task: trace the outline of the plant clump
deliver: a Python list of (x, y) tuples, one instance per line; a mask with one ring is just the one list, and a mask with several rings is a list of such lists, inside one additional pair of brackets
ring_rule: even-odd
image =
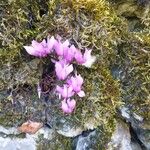
[[(4, 51), (9, 51), (14, 54), (16, 54), (13, 61), (9, 55), (3, 55), (8, 58), (4, 60), (7, 61), (14, 67), (14, 61), (18, 64), (21, 60), (27, 64), (31, 62), (32, 59), (37, 60), (32, 56), (27, 55), (27, 54), (23, 48), (23, 46), (29, 44), (31, 40), (42, 41), (48, 34), (56, 36), (57, 34), (61, 35), (63, 39), (68, 39), (70, 42), (70, 44), (81, 50), (92, 49), (92, 53), (96, 56), (96, 63), (90, 68), (85, 68), (82, 66), (75, 65), (77, 70), (85, 80), (85, 83), (83, 84), (83, 88), (86, 94), (82, 101), (78, 102), (74, 114), (72, 114), (73, 119), (79, 122), (86, 127), (86, 124), (92, 120), (92, 124), (91, 126), (95, 127), (99, 125), (104, 125), (106, 130), (110, 133), (113, 131), (113, 127), (115, 124), (114, 118), (116, 113), (116, 108), (121, 105), (120, 98), (119, 82), (113, 78), (109, 69), (111, 64), (115, 61), (117, 50), (116, 52), (117, 43), (121, 43), (125, 38), (126, 24), (118, 17), (116, 15), (112, 9), (110, 8), (109, 3), (104, 0), (100, 1), (96, 0), (92, 1), (56, 1), (51, 1), (43, 2), (40, 6), (38, 2), (34, 1), (32, 7), (28, 1), (12, 2), (7, 5), (14, 17), (10, 22), (8, 26), (5, 22), (5, 26), (8, 30), (11, 25), (11, 21), (13, 20), (17, 22), (14, 30), (10, 35), (18, 35), (16, 36), (7, 37), (12, 42), (6, 43), (3, 47)], [(49, 62), (51, 58), (49, 56), (38, 63), (41, 67), (45, 66), (47, 62)], [(27, 82), (28, 84), (35, 85), (35, 82), (31, 83), (28, 83), (28, 79), (31, 75), (32, 71), (28, 70), (28, 77), (23, 79), (23, 84)], [(16, 14), (18, 13), (16, 8), (21, 8), (19, 7), (23, 8), (20, 10), (23, 15), (20, 14), (21, 19), (19, 21)], [(40, 75), (35, 79), (41, 79), (41, 74), (42, 69), (36, 68), (35, 71)], [(71, 81), (78, 79), (78, 74), (71, 78)], [(42, 43), (33, 43), (36, 45), (40, 44), (45, 44), (44, 40)], [(5, 20), (12, 16), (6, 15)], [(95, 9), (94, 10), (91, 16), (91, 8)], [(20, 68), (24, 68), (20, 62)], [(59, 66), (62, 64), (58, 61)], [(3, 10), (5, 14), (8, 14)], [(24, 20), (24, 23), (20, 22)], [(91, 51), (87, 51), (88, 54)], [(21, 84), (20, 82), (15, 84)], [(59, 54), (59, 51), (56, 53)], [(24, 7), (20, 6), (24, 5)], [(5, 35), (4, 33), (1, 35)], [(12, 52), (16, 51), (16, 53)]]
[[(144, 29), (140, 32), (129, 32), (128, 27), (127, 20), (116, 15), (117, 14), (109, 2), (105, 0), (89, 0), (85, 1), (81, 0), (57, 0), (39, 1), (33, 0), (31, 5), (29, 0), (15, 1), (8, 2), (4, 1), (1, 13), (4, 16), (0, 22), (2, 26), (0, 30), (0, 36), (1, 46), (0, 53), (2, 73), (6, 72), (5, 75), (0, 75), (0, 88), (5, 89), (26, 83), (34, 87), (41, 81), (44, 81), (38, 88), (39, 97), (41, 96), (40, 92), (44, 89), (44, 92), (53, 87), (47, 85), (43, 76), (46, 74), (50, 76), (47, 80), (55, 80), (52, 72), (52, 78), (50, 72), (51, 68), (49, 64), (54, 64), (51, 66), (55, 67), (54, 72), (56, 76), (62, 84), (57, 87), (57, 93), (62, 98), (64, 98), (64, 91), (68, 91), (68, 86), (70, 86), (76, 94), (75, 98), (78, 102), (75, 107), (72, 108), (75, 102), (68, 99), (61, 105), (66, 112), (73, 112), (71, 118), (76, 121), (87, 129), (99, 126), (103, 126), (103, 131), (106, 132), (106, 139), (109, 138), (115, 127), (115, 118), (118, 118), (117, 110), (123, 103), (128, 106), (134, 111), (142, 116), (149, 121), (149, 83), (149, 38), (148, 13), (144, 21)], [(69, 64), (62, 63), (59, 58), (52, 60), (50, 53), (46, 47), (48, 40), (55, 41), (54, 38), (48, 39), (43, 39), (48, 36), (52, 38), (52, 34), (55, 37), (60, 34), (63, 40), (68, 39), (69, 43), (69, 48), (81, 49), (76, 56), (70, 57), (71, 55), (67, 49), (65, 54), (62, 54), (61, 47), (60, 45), (68, 43), (58, 39), (57, 40), (57, 46), (55, 53), (57, 55), (65, 57)], [(91, 48), (93, 55), (97, 58), (94, 64), (89, 68), (85, 68), (80, 61), (80, 58), (85, 61), (86, 57), (85, 53), (88, 48), (87, 55)], [(115, 78), (111, 70), (114, 66), (118, 66), (124, 76)], [(78, 101), (79, 98), (78, 87), (80, 91), (84, 90), (85, 94), (81, 101)], [(68, 78), (68, 76), (73, 72), (71, 71), (74, 65), (79, 74), (74, 73), (72, 77)], [(29, 47), (22, 47), (28, 44), (34, 39), (29, 52)], [(43, 53), (38, 52), (41, 48), (45, 48)], [(7, 77), (7, 72), (10, 72), (10, 78)], [(37, 51), (33, 51), (35, 47), (38, 47)], [(84, 84), (82, 84), (81, 76), (84, 80)], [(27, 55), (25, 48), (30, 54), (31, 55)], [(65, 74), (59, 74), (59, 72), (65, 72)], [(40, 59), (34, 57), (36, 54)], [(73, 59), (74, 61), (72, 65), (70, 63)], [(94, 60), (94, 58), (90, 56), (91, 60)], [(48, 56), (45, 58), (40, 58), (43, 56)], [(39, 64), (39, 68), (35, 64)], [(22, 79), (18, 81), (18, 77)], [(40, 43), (36, 41), (43, 41)]]
[[(58, 93), (59, 97), (63, 99), (61, 107), (65, 114), (66, 113), (70, 113), (74, 110), (76, 103), (76, 102), (72, 97), (76, 94), (80, 97), (84, 97), (85, 95), (84, 91), (82, 90), (81, 89), (84, 81), (80, 74), (78, 76), (77, 74), (77, 70), (75, 71), (72, 63), (76, 61), (77, 64), (80, 64), (89, 67), (92, 65), (96, 58), (93, 56), (91, 56), (91, 50), (86, 49), (83, 55), (80, 50), (79, 50), (74, 47), (76, 46), (70, 44), (68, 40), (62, 43), (60, 40), (60, 36), (58, 40), (57, 40), (52, 36), (51, 38), (47, 38), (47, 43), (46, 40), (41, 41), (43, 42), (38, 43), (37, 41), (33, 40), (31, 46), (24, 46), (24, 47), (29, 54), (38, 57), (45, 57), (49, 54), (51, 54), (52, 59), (51, 60), (55, 65), (55, 70), (58, 81), (64, 86), (62, 87), (58, 85), (60, 84), (56, 83), (56, 89), (49, 91), (50, 92), (54, 92)], [(38, 88), (38, 95), (41, 95), (40, 85)], [(75, 76), (73, 76), (69, 75), (74, 71)]]

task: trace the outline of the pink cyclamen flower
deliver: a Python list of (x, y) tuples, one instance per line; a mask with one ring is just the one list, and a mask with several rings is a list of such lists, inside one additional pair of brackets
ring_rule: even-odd
[(54, 47), (55, 51), (56, 52), (58, 56), (63, 56), (64, 52), (68, 47), (69, 45), (69, 41), (67, 40), (64, 42), (62, 44), (60, 40), (57, 40), (55, 43)]
[(87, 67), (91, 67), (91, 65), (95, 62), (96, 58), (96, 57), (91, 55), (92, 50), (90, 50), (86, 49), (83, 55), (81, 52), (82, 51), (76, 50), (75, 54), (75, 58), (78, 63), (83, 65)]
[(65, 98), (62, 102), (62, 103), (61, 107), (64, 113), (72, 113), (76, 105), (76, 101), (74, 99), (70, 100), (70, 99), (65, 100)]
[(65, 48), (63, 54), (64, 59), (69, 63), (72, 61), (75, 55), (76, 49), (74, 45), (71, 45), (71, 47)]
[(74, 94), (73, 88), (70, 86), (69, 88), (69, 86), (65, 84), (63, 87), (57, 86), (56, 89), (57, 93), (58, 91), (59, 97), (68, 98), (72, 97)]
[(47, 44), (46, 46), (46, 41), (44, 40), (41, 42), (40, 43), (34, 40), (33, 39), (31, 46), (24, 46), (24, 47), (29, 54), (34, 56), (41, 57), (45, 57), (48, 53)]
[(83, 77), (82, 79), (81, 75), (77, 75), (76, 73), (75, 77), (72, 76), (67, 82), (69, 86), (71, 86), (76, 93), (81, 97), (84, 97), (85, 95), (84, 91), (81, 90), (81, 87), (83, 83)]
[(75, 57), (74, 55), (76, 62), (77, 60), (77, 63), (81, 64), (85, 63), (84, 62), (83, 56), (80, 50), (76, 49), (75, 53)]
[(47, 46), (49, 51), (52, 52), (53, 52), (54, 46), (56, 43), (57, 42), (55, 38), (54, 37), (53, 35), (50, 39), (48, 36), (47, 41)]
[(96, 57), (91, 55), (92, 50), (85, 49), (85, 52), (83, 56), (84, 62), (85, 63), (81, 64), (87, 67), (91, 67), (91, 65), (95, 62), (96, 58)]
[(73, 65), (72, 64), (70, 65), (65, 62), (65, 60), (61, 60), (57, 62), (55, 62), (55, 68), (56, 74), (59, 80), (65, 80), (69, 74), (73, 71)]
[(43, 57), (47, 56), (50, 52), (52, 52), (53, 47), (56, 41), (53, 36), (49, 39), (48, 37), (47, 39), (47, 43), (45, 39), (41, 42), (40, 43), (34, 40), (32, 42), (31, 46), (24, 46), (24, 47), (29, 54), (35, 56), (39, 57)]

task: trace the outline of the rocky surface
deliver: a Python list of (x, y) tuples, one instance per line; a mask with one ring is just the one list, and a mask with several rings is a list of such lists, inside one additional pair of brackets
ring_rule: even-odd
[[(100, 133), (98, 131), (94, 130), (95, 131), (91, 131), (83, 132), (82, 135), (80, 135), (74, 138), (73, 143), (73, 149), (76, 150), (87, 150), (91, 149), (89, 150), (93, 150), (97, 148), (98, 148), (98, 144), (100, 145), (100, 140), (99, 143), (98, 142), (99, 137), (100, 139)], [(99, 147), (100, 150), (100, 146)]]
[(108, 145), (109, 149), (112, 150), (142, 150), (141, 146), (139, 145), (137, 141), (133, 141), (133, 138), (132, 140), (130, 130), (127, 124), (121, 121), (117, 122), (117, 123), (115, 131), (112, 136), (111, 141)]
[[(149, 91), (150, 87), (149, 73), (150, 47), (149, 27), (150, 23), (150, 4), (149, 0), (109, 0), (110, 6), (105, 0), (77, 1), (66, 1), (60, 2), (56, 0), (52, 1), (48, 0), (39, 1), (33, 0), (31, 6), (30, 1), (22, 0), (23, 1), (10, 0), (8, 1), (2, 0), (0, 7), (0, 69), (0, 149), (5, 150), (72, 150), (99, 150), (103, 149), (118, 150), (150, 150), (150, 95)], [(54, 87), (53, 77), (54, 71), (54, 66), (50, 61), (50, 57), (43, 59), (34, 58), (27, 55), (23, 49), (23, 45), (28, 44), (35, 38), (40, 41), (47, 36), (47, 34), (55, 35), (60, 34), (64, 39), (68, 39), (77, 47), (83, 49), (88, 47), (93, 49), (93, 53), (97, 58), (95, 65), (91, 68), (77, 68), (85, 78), (85, 87), (86, 97), (83, 101), (79, 99), (75, 112), (71, 115), (63, 114), (60, 110), (60, 102), (57, 97), (53, 95), (51, 91)], [(40, 122), (45, 126), (34, 135), (18, 133), (17, 127), (29, 120)], [(38, 97), (37, 88), (38, 83), (42, 88), (41, 98)]]
[(55, 132), (51, 129), (47, 128), (41, 128), (37, 133), (33, 135), (27, 134), (22, 134), (18, 132), (17, 128), (5, 128), (1, 126), (0, 127), (0, 149), (5, 150), (27, 150), (25, 149), (32, 150), (37, 150), (38, 146), (37, 147), (38, 143), (39, 142), (37, 142), (40, 136), (41, 136), (45, 139), (49, 139), (49, 140), (53, 138), (53, 132)]

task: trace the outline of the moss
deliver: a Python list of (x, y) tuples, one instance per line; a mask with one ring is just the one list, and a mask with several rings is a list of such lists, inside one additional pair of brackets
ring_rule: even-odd
[[(82, 75), (85, 79), (85, 86), (86, 98), (80, 102), (79, 100), (76, 112), (74, 115), (75, 119), (82, 123), (85, 128), (91, 128), (95, 127), (99, 125), (104, 125), (104, 130), (106, 137), (110, 136), (113, 131), (115, 124), (115, 119), (116, 109), (121, 105), (120, 88), (118, 80), (114, 80), (109, 69), (111, 63), (115, 62), (117, 52), (114, 47), (117, 47), (116, 43), (120, 43), (122, 39), (125, 39), (126, 24), (120, 19), (116, 16), (114, 12), (110, 9), (109, 4), (105, 1), (79, 1), (72, 1), (69, 3), (65, 0), (65, 11), (61, 11), (66, 15), (65, 17), (60, 18), (67, 24), (65, 24), (66, 28), (72, 28), (71, 32), (73, 41), (75, 41), (80, 48), (79, 41), (83, 44), (81, 48), (88, 47), (93, 49), (93, 53), (97, 56), (97, 61), (95, 65), (94, 65), (92, 69), (86, 69), (81, 67), (77, 68)], [(124, 28), (124, 35), (121, 28)], [(71, 7), (69, 8), (67, 7), (67, 3)], [(66, 17), (71, 19), (66, 21)], [(91, 13), (91, 9), (96, 11), (92, 11), (92, 16)], [(88, 123), (91, 126), (87, 127)]]
[(85, 83), (86, 98), (81, 101), (83, 102), (78, 101), (79, 104), (78, 104), (75, 116), (80, 120), (84, 127), (88, 129), (90, 128), (94, 128), (100, 125), (102, 125), (104, 129), (104, 132), (106, 132), (106, 136), (110, 136), (115, 126), (115, 120), (116, 108), (117, 108), (122, 104), (120, 100), (120, 96), (119, 85), (118, 81), (115, 81), (112, 77), (110, 71), (103, 66), (99, 64), (98, 63), (98, 67), (94, 70), (89, 71), (89, 70), (84, 71), (82, 75), (86, 78)]
[(71, 145), (72, 147), (71, 141), (72, 143), (72, 139), (65, 137), (61, 135), (55, 134), (55, 138), (54, 136), (51, 140), (47, 140), (42, 137), (40, 137), (38, 147), (37, 145), (37, 150), (49, 149), (54, 150), (61, 150), (59, 149), (64, 150), (70, 150), (72, 149)]
[(21, 110), (19, 113), (18, 111), (14, 105), (12, 105), (11, 101), (7, 100), (7, 102), (5, 99), (5, 103), (3, 102), (4, 103), (0, 105), (0, 114), (1, 112), (0, 120), (0, 124), (6, 127), (18, 126), (20, 123), (19, 121), (25, 120), (26, 118), (26, 116), (23, 116)]
[[(48, 33), (53, 34), (60, 34), (64, 39), (69, 38), (75, 45), (81, 49), (83, 49), (86, 47), (93, 49), (93, 54), (97, 56), (97, 64), (91, 69), (79, 68), (79, 69), (86, 80), (85, 81), (85, 89), (87, 96), (83, 101), (78, 102), (76, 113), (74, 115), (74, 119), (82, 123), (82, 125), (86, 126), (86, 124), (91, 118), (94, 119), (93, 126), (104, 125), (105, 130), (110, 134), (113, 130), (115, 123), (113, 118), (114, 118), (116, 112), (116, 108), (120, 105), (120, 94), (119, 85), (118, 81), (114, 80), (109, 69), (111, 63), (115, 61), (117, 51), (115, 49), (117, 43), (121, 42), (124, 37), (122, 30), (126, 31), (126, 25), (121, 19), (116, 16), (114, 12), (109, 5), (109, 3), (104, 0), (100, 1), (96, 0), (82, 1), (83, 0), (77, 1), (50, 1), (44, 2), (40, 5), (37, 1), (33, 1), (31, 6), (29, 1), (19, 0), (21, 1), (13, 1), (8, 5), (6, 11), (4, 8), (3, 12), (5, 17), (2, 21), (3, 23), (3, 30), (2, 34), (3, 48), (0, 55), (6, 62), (10, 62), (13, 71), (12, 80), (13, 85), (19, 84), (28, 82), (30, 84), (34, 84), (38, 81), (31, 78), (35, 74), (32, 74), (30, 69), (27, 69), (28, 78), (23, 78), (22, 82), (14, 82), (15, 76), (19, 70), (21, 68), (25, 69), (24, 61), (28, 65), (27, 61), (31, 62), (31, 57), (27, 56), (25, 52), (23, 51), (22, 46), (30, 43), (31, 39), (37, 38), (39, 40), (47, 36)], [(5, 80), (7, 83), (8, 79), (6, 76)], [(39, 72), (37, 67), (35, 71)], [(17, 65), (20, 67), (14, 67)], [(16, 72), (14, 68), (18, 69), (16, 70)], [(38, 76), (35, 77), (38, 79)], [(93, 10), (91, 14), (91, 10)], [(16, 65), (14, 65), (15, 61)]]
[[(18, 1), (15, 0), (11, 1), (3, 1), (3, 5), (1, 6), (0, 7), (2, 18), (0, 21), (1, 26), (0, 33), (1, 34), (0, 41), (1, 45), (0, 52), (0, 65), (3, 69), (3, 72), (5, 72), (4, 67), (5, 66), (9, 64), (9, 67), (12, 68), (12, 78), (14, 78), (13, 74), (15, 74), (16, 68), (17, 65), (17, 69), (22, 69), (22, 71), (25, 66), (24, 67), (24, 62), (26, 62), (26, 66), (29, 67), (28, 65), (33, 58), (28, 55), (27, 54), (23, 48), (23, 45), (29, 45), (31, 42), (31, 40), (36, 39), (41, 40), (41, 39), (46, 37), (50, 31), (54, 29), (53, 23), (52, 20), (52, 14), (55, 10), (55, 3), (59, 3), (56, 1), (45, 1), (39, 2), (35, 0), (34, 1), (26, 0), (20, 0)], [(1, 76), (0, 79), (2, 86), (9, 86), (5, 83), (10, 79)], [(30, 75), (32, 71), (28, 70), (27, 73), (29, 78), (33, 78)], [(23, 84), (26, 82), (24, 79)], [(33, 79), (33, 84), (35, 83)], [(38, 70), (35, 71), (38, 72)]]
[[(97, 60), (93, 67), (89, 69), (74, 65), (85, 79), (84, 90), (85, 88), (86, 96), (84, 100), (78, 100), (76, 111), (72, 116), (73, 119), (78, 122), (86, 128), (89, 122), (91, 122), (93, 128), (102, 125), (107, 139), (114, 130), (116, 113), (117, 108), (121, 106), (124, 102), (126, 105), (131, 107), (131, 110), (142, 115), (145, 119), (149, 120), (150, 117), (148, 112), (150, 107), (149, 98), (149, 82), (150, 84), (149, 75), (149, 47), (150, 43), (149, 36), (149, 12), (144, 18), (140, 18), (144, 25), (141, 32), (134, 32), (130, 33), (128, 30), (128, 25), (126, 19), (118, 17), (115, 11), (107, 1), (103, 0), (71, 0), (73, 1), (66, 0), (58, 1), (60, 0), (39, 1), (33, 0), (31, 5), (31, 0), (25, 0), (15, 1), (15, 0), (10, 3), (5, 1), (2, 10), (3, 18), (0, 23), (2, 24), (1, 35), (2, 47), (0, 51), (1, 68), (3, 73), (11, 70), (11, 78), (1, 75), (0, 78), (1, 82), (0, 84), (1, 88), (12, 87), (13, 84), (18, 85), (27, 83), (33, 85), (37, 83), (41, 73), (38, 67), (30, 68), (30, 65), (35, 57), (31, 57), (22, 49), (23, 45), (27, 45), (34, 39), (40, 40), (44, 38), (49, 34), (54, 35), (59, 34), (65, 39), (69, 39), (77, 47), (83, 50), (85, 47), (93, 49), (93, 55), (96, 55)], [(126, 76), (119, 80), (113, 78), (112, 73), (110, 68), (115, 65), (119, 66), (125, 75)], [(28, 75), (18, 82), (18, 72)]]
[[(118, 53), (119, 51), (115, 64), (122, 68), (122, 72), (124, 72), (124, 79), (121, 80), (121, 88), (123, 100), (128, 108), (129, 107), (130, 107), (130, 111), (140, 115), (145, 119), (145, 122), (150, 119), (149, 112), (150, 105), (149, 101), (149, 97), (150, 93), (148, 89), (149, 89), (149, 85), (150, 81), (149, 76), (150, 74), (149, 69), (150, 71), (149, 62), (150, 58), (149, 51), (150, 40), (149, 39), (149, 18), (149, 6), (138, 6), (135, 2), (133, 6), (137, 7), (139, 12), (141, 12), (140, 17), (137, 12), (136, 14), (134, 15), (140, 19), (142, 28), (139, 32), (127, 32), (129, 38), (123, 41), (122, 44), (118, 44)], [(118, 5), (117, 3), (113, 5)], [(139, 8), (140, 7), (142, 7), (142, 9)]]
[[(124, 45), (123, 51), (126, 51), (125, 57), (127, 58), (122, 61), (122, 62), (117, 62), (117, 64), (120, 63), (120, 67), (121, 66), (124, 68), (126, 68), (126, 74), (127, 74), (125, 78), (122, 82), (123, 96), (124, 102), (125, 100), (126, 105), (130, 106), (131, 109), (130, 110), (137, 113), (138, 114), (145, 118), (145, 120), (149, 119), (149, 105), (150, 107), (149, 98), (149, 82), (150, 84), (149, 75), (149, 64), (148, 66), (149, 60), (149, 55), (146, 51), (142, 50), (141, 43), (136, 42), (136, 46), (130, 45), (129, 47), (128, 43), (126, 46)], [(128, 49), (130, 46), (130, 50)]]

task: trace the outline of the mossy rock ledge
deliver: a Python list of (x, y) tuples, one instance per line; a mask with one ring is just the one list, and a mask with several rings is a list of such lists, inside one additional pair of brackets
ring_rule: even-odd
[[(6, 1), (2, 0), (2, 4), (0, 7), (0, 14), (2, 18), (0, 21), (1, 26), (0, 31), (0, 65), (1, 69), (0, 74), (0, 124), (7, 126), (18, 126), (29, 119), (42, 122), (54, 129), (60, 134), (70, 137), (79, 135), (85, 130), (89, 130), (97, 128), (103, 133), (101, 139), (101, 149), (107, 149), (107, 143), (111, 140), (111, 136), (115, 129), (119, 118), (130, 123), (132, 128), (135, 132), (139, 129), (146, 131), (150, 130), (149, 122), (150, 120), (150, 67), (150, 58), (149, 11), (149, 3), (138, 1), (120, 1), (119, 3), (115, 1), (97, 0), (48, 0), (40, 1), (32, 0), (32, 6), (30, 0), (11, 0)], [(82, 99), (77, 99), (77, 106), (75, 112), (70, 115), (64, 115), (60, 110), (60, 103), (56, 98), (55, 102), (51, 94), (43, 94), (40, 100), (38, 99), (37, 90), (37, 85), (43, 77), (44, 73), (51, 74), (51, 67), (50, 58), (39, 59), (27, 54), (23, 47), (25, 45), (29, 45), (33, 39), (40, 41), (50, 35), (61, 35), (64, 40), (67, 39), (78, 48), (82, 50), (85, 48), (93, 49), (92, 54), (96, 56), (96, 61), (91, 68), (86, 68), (82, 66), (74, 65), (79, 73), (85, 78), (84, 89), (86, 96)], [(145, 144), (142, 140), (144, 136), (141, 132), (138, 136), (141, 141)], [(67, 132), (76, 130), (78, 132), (71, 135)], [(69, 144), (70, 140), (65, 143)]]

